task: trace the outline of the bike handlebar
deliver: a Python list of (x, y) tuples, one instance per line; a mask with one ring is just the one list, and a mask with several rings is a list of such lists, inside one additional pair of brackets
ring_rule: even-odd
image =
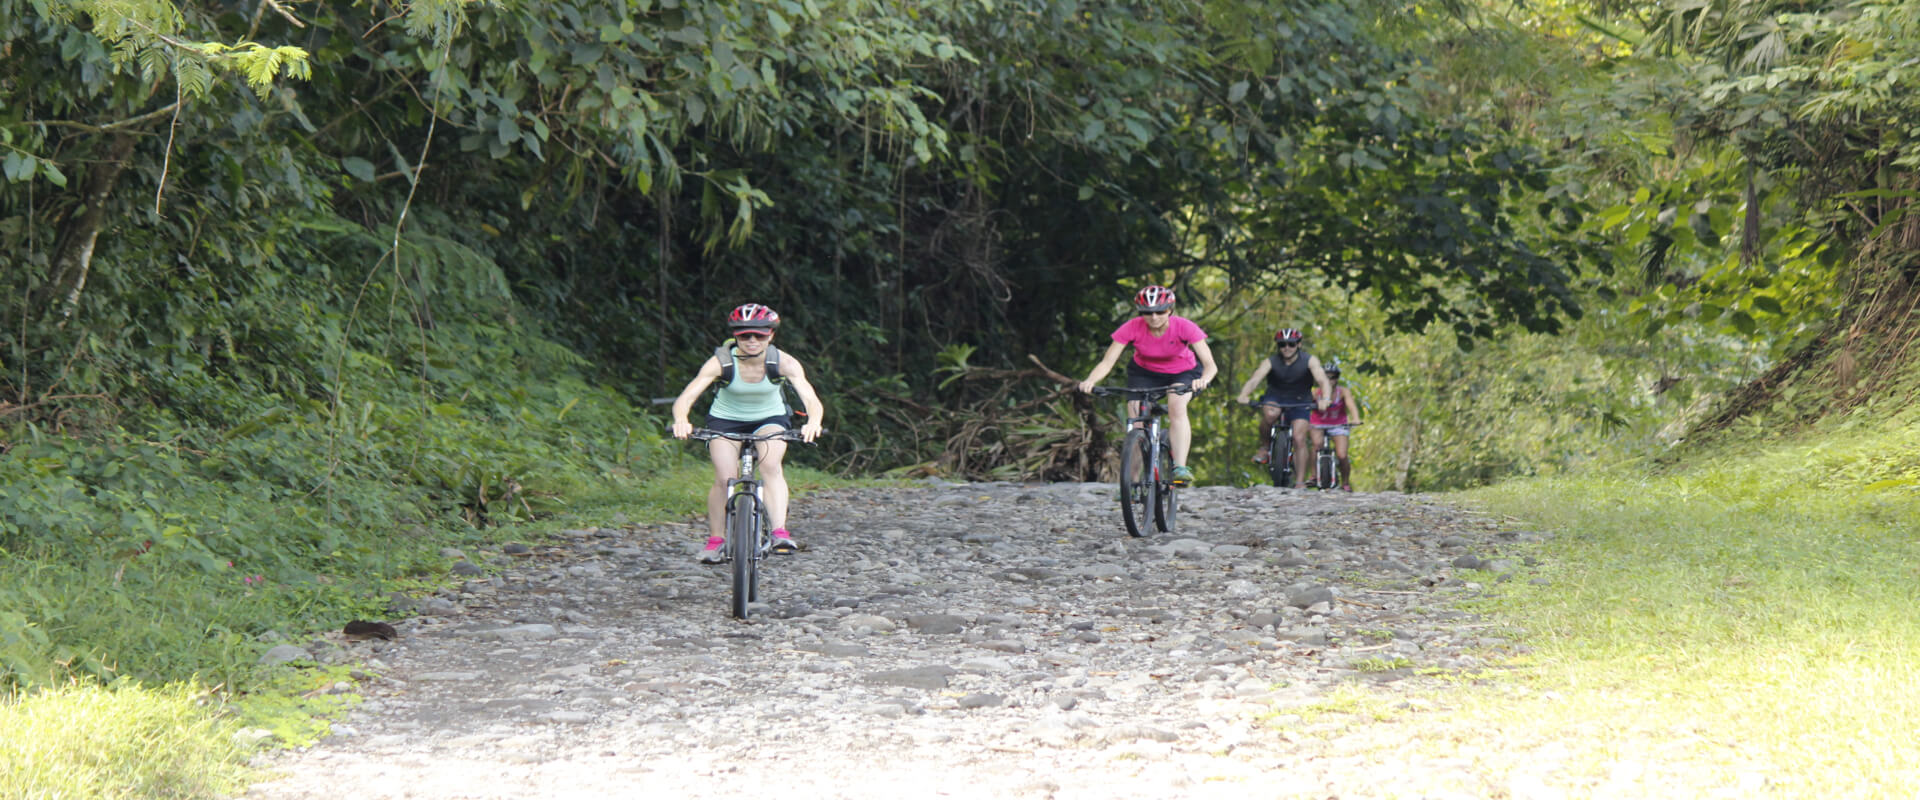
[(1286, 408), (1313, 408), (1316, 404), (1312, 402), (1300, 403), (1281, 403), (1269, 401), (1249, 401), (1240, 405), (1252, 408), (1267, 407), (1267, 406), (1285, 409)]
[(724, 432), (703, 428), (695, 428), (687, 438), (698, 441), (708, 441), (714, 439), (726, 439), (740, 442), (787, 441), (805, 441), (802, 432), (788, 429), (767, 433), (736, 433)]
[(1151, 399), (1163, 396), (1169, 392), (1179, 394), (1190, 394), (1195, 391), (1190, 384), (1176, 384), (1171, 386), (1146, 389), (1118, 387), (1109, 387), (1095, 386), (1089, 392), (1096, 396), (1125, 396), (1131, 398)]

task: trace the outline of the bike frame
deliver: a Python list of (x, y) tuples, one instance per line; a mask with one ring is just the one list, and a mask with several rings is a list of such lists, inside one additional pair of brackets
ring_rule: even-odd
[[(1317, 489), (1326, 490), (1336, 488), (1340, 485), (1338, 477), (1338, 458), (1333, 446), (1333, 438), (1328, 431), (1331, 426), (1313, 426), (1313, 433), (1317, 433), (1321, 445), (1315, 450), (1315, 473), (1312, 485)], [(1361, 422), (1350, 422), (1341, 424), (1350, 428), (1362, 424)]]
[[(1170, 412), (1162, 401), (1168, 393), (1192, 393), (1192, 388), (1184, 384), (1150, 389), (1137, 389), (1110, 387), (1095, 387), (1092, 392), (1097, 396), (1122, 396), (1127, 398), (1124, 429), (1141, 429), (1145, 436), (1144, 476), (1148, 487), (1147, 503), (1153, 526), (1164, 532), (1173, 532), (1176, 509), (1175, 490), (1171, 483), (1171, 464), (1163, 460), (1163, 453), (1170, 459), (1168, 442), (1162, 420)], [(1129, 478), (1124, 469), (1118, 477), (1123, 508), (1128, 520), (1129, 532), (1136, 537), (1143, 535), (1143, 520), (1134, 520), (1128, 484)]]
[[(1260, 409), (1269, 407), (1281, 409), (1283, 413), (1268, 427), (1270, 450), (1267, 471), (1275, 486), (1279, 486), (1290, 483), (1296, 471), (1294, 459), (1295, 451), (1290, 427), (1283, 412), (1287, 409), (1302, 408), (1312, 409), (1314, 403), (1279, 403), (1268, 401), (1255, 401), (1244, 404), (1251, 408)], [(1271, 456), (1271, 443), (1283, 441), (1287, 442), (1287, 457), (1278, 461), (1284, 462), (1276, 464)]]
[(726, 438), (739, 444), (739, 474), (727, 482), (726, 521), (723, 527), (727, 534), (728, 557), (733, 564), (733, 616), (747, 619), (749, 603), (758, 601), (758, 565), (771, 553), (772, 545), (770, 525), (761, 482), (757, 476), (760, 443), (770, 441), (803, 441), (802, 435), (789, 429), (765, 434), (733, 434), (697, 428), (689, 438), (701, 441)]

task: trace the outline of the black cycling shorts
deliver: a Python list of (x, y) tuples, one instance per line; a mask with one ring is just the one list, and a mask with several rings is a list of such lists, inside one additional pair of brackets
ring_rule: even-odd
[(751, 422), (747, 422), (717, 418), (709, 418), (706, 422), (706, 427), (711, 430), (724, 433), (741, 434), (752, 434), (769, 425), (776, 425), (784, 429), (792, 429), (790, 415), (783, 414)]
[[(1268, 390), (1259, 400), (1259, 404), (1294, 405), (1290, 407), (1283, 408), (1282, 421), (1290, 424), (1293, 420), (1307, 420), (1314, 408), (1314, 402), (1310, 399), (1304, 401), (1296, 399), (1288, 399), (1282, 398)], [(1304, 406), (1296, 405), (1305, 402)]]
[(1203, 368), (1197, 365), (1181, 373), (1162, 373), (1146, 369), (1135, 362), (1130, 361), (1127, 366), (1126, 385), (1128, 389), (1141, 389), (1162, 388), (1180, 384), (1190, 384), (1204, 374)]

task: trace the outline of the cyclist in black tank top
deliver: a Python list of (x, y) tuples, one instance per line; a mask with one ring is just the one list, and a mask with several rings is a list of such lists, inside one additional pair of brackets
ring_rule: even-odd
[[(1250, 403), (1252, 390), (1264, 380), (1268, 387), (1261, 399), (1261, 442), (1254, 459), (1262, 464), (1271, 443), (1268, 432), (1284, 413), (1294, 443), (1295, 489), (1306, 474), (1310, 452), (1308, 446), (1310, 409), (1301, 407), (1281, 409), (1280, 405), (1311, 404), (1324, 411), (1327, 396), (1332, 396), (1331, 383), (1317, 358), (1306, 352), (1302, 346), (1303, 335), (1297, 329), (1283, 328), (1275, 336), (1278, 353), (1262, 362), (1241, 388), (1238, 399), (1242, 403)], [(1316, 385), (1322, 390), (1317, 398), (1311, 391)]]

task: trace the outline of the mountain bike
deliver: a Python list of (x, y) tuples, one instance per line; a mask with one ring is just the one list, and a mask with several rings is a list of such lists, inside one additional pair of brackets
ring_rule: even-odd
[[(1315, 456), (1315, 472), (1309, 484), (1312, 488), (1327, 490), (1338, 487), (1338, 461), (1332, 446), (1332, 437), (1325, 434), (1325, 429), (1333, 426), (1314, 426), (1322, 431), (1321, 444)], [(1363, 423), (1360, 422), (1348, 422), (1341, 425), (1349, 428)]]
[[(1295, 469), (1293, 459), (1293, 442), (1290, 427), (1284, 413), (1269, 426), (1268, 434), (1269, 439), (1266, 468), (1274, 487), (1290, 487)], [(1244, 405), (1257, 409), (1267, 405), (1284, 410), (1296, 408), (1312, 408), (1314, 403), (1298, 403), (1286, 404), (1267, 401), (1255, 401)]]
[(732, 582), (731, 612), (734, 618), (748, 619), (750, 603), (758, 602), (760, 562), (770, 554), (772, 547), (771, 528), (760, 482), (757, 477), (757, 443), (777, 440), (793, 442), (805, 440), (800, 432), (791, 430), (749, 434), (727, 433), (698, 427), (689, 436), (690, 440), (705, 441), (721, 438), (741, 443), (738, 477), (728, 480), (725, 527), (726, 535), (726, 559), (731, 562)]
[(1168, 413), (1162, 401), (1168, 392), (1184, 394), (1194, 391), (1188, 385), (1148, 389), (1094, 387), (1091, 392), (1097, 396), (1123, 396), (1129, 400), (1126, 423), (1128, 430), (1121, 447), (1119, 485), (1121, 505), (1126, 528), (1131, 536), (1144, 537), (1151, 526), (1168, 533), (1174, 532), (1177, 509), (1177, 496), (1171, 478), (1173, 463), (1169, 440), (1164, 431), (1161, 419)]

